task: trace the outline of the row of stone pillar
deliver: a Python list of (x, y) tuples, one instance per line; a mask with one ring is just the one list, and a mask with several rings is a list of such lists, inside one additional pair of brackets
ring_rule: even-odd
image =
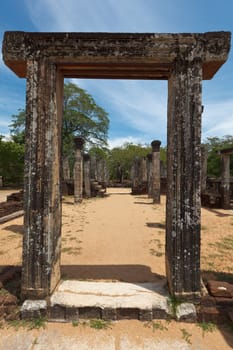
[(152, 149), (152, 153), (147, 155), (147, 157), (139, 158), (135, 158), (133, 164), (131, 173), (132, 179), (132, 194), (148, 193), (148, 197), (153, 198), (153, 203), (160, 203), (160, 160), (160, 147), (161, 143), (158, 139), (151, 142)]
[[(92, 184), (95, 182), (102, 186), (104, 188), (106, 188), (108, 174), (105, 161), (103, 159), (97, 160), (96, 157), (88, 155), (83, 152), (84, 140), (80, 137), (74, 137), (75, 156), (73, 174), (74, 196), (74, 203), (77, 204), (81, 202), (84, 197), (88, 198), (92, 197)], [(63, 175), (64, 181), (71, 181), (69, 161), (67, 157), (63, 160)]]

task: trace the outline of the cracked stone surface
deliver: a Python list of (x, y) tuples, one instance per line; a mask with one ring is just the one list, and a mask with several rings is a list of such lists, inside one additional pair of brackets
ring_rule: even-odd
[(57, 305), (73, 307), (79, 307), (86, 306), (84, 307), (119, 308), (136, 308), (147, 309), (158, 308), (169, 312), (167, 300), (168, 294), (163, 284), (155, 283), (140, 283), (136, 284), (119, 282), (89, 282), (66, 280), (61, 283), (51, 298), (51, 305)]

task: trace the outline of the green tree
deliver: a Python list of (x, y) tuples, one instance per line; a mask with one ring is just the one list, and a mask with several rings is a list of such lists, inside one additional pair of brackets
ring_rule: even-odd
[(19, 109), (18, 112), (18, 114), (12, 115), (12, 123), (10, 126), (10, 131), (12, 140), (16, 143), (20, 144), (24, 144), (25, 142), (25, 110), (23, 109)]
[(108, 114), (104, 109), (97, 105), (93, 97), (73, 83), (66, 83), (64, 86), (64, 97), (63, 120), (62, 139), (63, 137), (63, 154), (68, 154), (73, 146), (73, 137), (74, 135), (83, 137), (86, 142), (90, 145), (94, 145), (99, 148), (104, 147), (107, 145), (109, 122)]
[[(144, 157), (148, 154), (152, 152), (150, 145), (143, 146), (139, 144), (136, 145), (131, 143), (126, 143), (120, 147), (116, 147), (109, 151), (108, 161), (109, 173), (111, 180), (116, 180), (120, 181), (122, 177), (125, 179), (130, 179), (131, 169), (133, 162), (136, 157)], [(160, 152), (160, 156), (164, 163), (166, 162), (166, 149), (161, 147)]]
[(4, 185), (8, 185), (17, 184), (19, 185), (23, 183), (24, 163), (24, 145), (19, 144), (12, 141), (4, 141), (0, 138), (0, 175), (3, 176)]
[[(69, 82), (64, 84), (64, 91), (62, 135), (63, 155), (68, 155), (72, 153), (73, 147), (73, 136), (80, 136), (84, 138), (85, 142), (89, 145), (95, 145), (101, 148), (107, 145), (107, 141), (109, 124), (109, 120), (107, 112), (97, 104), (91, 95), (90, 95), (84, 90), (72, 83)], [(12, 116), (12, 123), (10, 126), (12, 140), (22, 145), (25, 141), (25, 110), (19, 110), (18, 114)]]
[[(219, 177), (221, 174), (221, 157), (218, 153), (218, 151), (224, 149), (229, 148), (233, 148), (233, 136), (231, 135), (226, 135), (221, 138), (217, 137), (211, 137), (207, 138), (207, 140), (204, 144), (206, 148), (208, 153), (207, 172), (208, 176), (213, 177)], [(231, 176), (233, 176), (233, 157), (231, 156), (230, 166)]]

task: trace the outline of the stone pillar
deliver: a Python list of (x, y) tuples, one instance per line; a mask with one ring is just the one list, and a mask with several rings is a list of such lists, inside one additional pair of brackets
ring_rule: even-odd
[(137, 156), (136, 158), (134, 158), (131, 170), (132, 178), (132, 194), (139, 194), (140, 180), (140, 160)]
[(174, 63), (168, 85), (168, 153), (167, 157), (168, 169), (168, 180), (166, 214), (166, 267), (168, 283), (170, 291), (173, 295), (192, 297), (200, 295), (200, 214), (201, 210), (200, 189), (201, 178), (200, 174), (201, 160), (201, 117), (202, 111), (201, 94), (202, 72), (202, 63), (197, 58), (192, 61), (177, 59)]
[(63, 157), (62, 165), (63, 171), (63, 178), (66, 182), (66, 180), (70, 180), (70, 169), (69, 160), (67, 156), (65, 157)]
[(60, 256), (61, 234), (61, 193), (60, 189), (61, 127), (63, 98), (62, 94), (63, 88), (63, 78), (57, 69), (56, 65), (44, 59), (39, 60), (31, 59), (27, 61), (27, 88), (26, 111), (26, 139), (24, 191), (24, 207), (25, 211), (24, 220), (23, 252), (22, 273), (22, 296), (25, 298), (35, 298), (39, 299), (47, 296), (53, 291), (60, 279)]
[(230, 203), (230, 154), (227, 154), (221, 153), (221, 188), (221, 196), (222, 208), (225, 209), (229, 209), (231, 208)]
[(152, 173), (152, 154), (148, 154), (147, 157), (147, 173), (148, 189), (148, 196), (149, 198), (153, 198), (153, 190)]
[(97, 180), (97, 161), (95, 156), (91, 156), (91, 161), (90, 159), (91, 165), (91, 180)]
[(206, 190), (206, 186), (207, 172), (207, 161), (208, 153), (206, 148), (205, 145), (202, 145), (201, 148), (201, 194), (204, 194)]
[(88, 154), (84, 154), (83, 158), (84, 164), (84, 172), (83, 170), (84, 176), (84, 194), (86, 198), (90, 198), (91, 196), (91, 181), (90, 166), (91, 168), (90, 161), (90, 156)]
[(83, 160), (82, 151), (84, 143), (84, 140), (80, 137), (75, 137), (74, 140), (75, 150), (75, 154), (74, 173), (73, 177), (74, 179), (74, 203), (77, 204), (81, 202), (83, 198)]
[(156, 203), (160, 203), (160, 148), (161, 142), (157, 140), (153, 140), (151, 144), (152, 148), (152, 194), (153, 202)]
[(146, 157), (143, 157), (142, 160), (142, 165), (141, 163), (142, 171), (142, 181), (143, 183), (147, 183), (147, 161)]

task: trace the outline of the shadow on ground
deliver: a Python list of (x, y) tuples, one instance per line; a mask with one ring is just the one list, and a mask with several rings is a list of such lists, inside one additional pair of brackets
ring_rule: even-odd
[(13, 232), (19, 234), (23, 234), (24, 232), (24, 225), (15, 225), (17, 224), (13, 225), (5, 226), (3, 229), (7, 231)]
[(68, 279), (89, 280), (106, 280), (126, 282), (135, 283), (151, 282), (162, 281), (162, 280), (166, 281), (166, 277), (158, 274), (153, 273), (149, 267), (144, 265), (61, 265), (61, 272), (62, 278)]
[(166, 225), (167, 224), (160, 223), (154, 222), (156, 223), (152, 222), (148, 222), (147, 224), (146, 222), (146, 226), (150, 228), (155, 228), (164, 229), (165, 231)]
[(210, 211), (210, 212), (215, 214), (216, 216), (221, 217), (225, 217), (232, 216), (231, 212), (230, 214), (229, 211), (227, 213), (223, 213), (220, 211), (219, 211), (216, 209), (205, 207), (203, 207), (205, 210)]

